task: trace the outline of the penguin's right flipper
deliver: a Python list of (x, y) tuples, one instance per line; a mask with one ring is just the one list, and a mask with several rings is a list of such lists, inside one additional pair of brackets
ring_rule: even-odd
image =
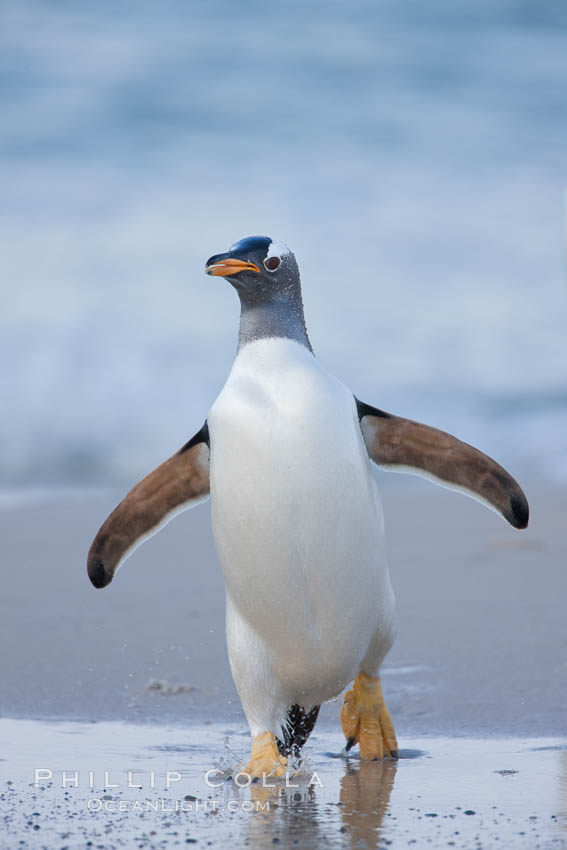
[(87, 567), (90, 580), (95, 587), (102, 588), (109, 584), (118, 568), (140, 544), (157, 532), (179, 513), (192, 507), (207, 498), (210, 489), (209, 472), (210, 451), (208, 426), (206, 421), (200, 431), (175, 454), (142, 479), (128, 494), (103, 523), (90, 548), (87, 561)]
[(510, 474), (495, 461), (475, 448), (451, 435), (435, 428), (376, 409), (355, 398), (361, 430), (369, 456), (378, 466), (388, 469), (416, 474), (433, 480), (442, 486), (459, 491), (483, 503), (500, 514), (516, 529), (527, 528), (529, 516), (528, 502), (520, 486)]

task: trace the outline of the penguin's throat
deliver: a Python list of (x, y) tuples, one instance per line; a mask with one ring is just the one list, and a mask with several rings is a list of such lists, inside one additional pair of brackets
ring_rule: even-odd
[(312, 351), (306, 328), (301, 295), (288, 299), (271, 299), (250, 301), (241, 295), (241, 308), (239, 342), (239, 349), (248, 343), (261, 339), (272, 338), (288, 338), (300, 343)]

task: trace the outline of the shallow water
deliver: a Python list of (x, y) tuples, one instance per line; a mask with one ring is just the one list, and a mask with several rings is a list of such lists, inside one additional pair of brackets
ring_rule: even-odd
[[(344, 741), (338, 733), (316, 732), (308, 743), (300, 772), (269, 786), (236, 787), (245, 781), (233, 769), (246, 758), (249, 741), (241, 729), (220, 724), (187, 727), (106, 723), (91, 724), (4, 720), (0, 721), (2, 747), (0, 809), (5, 824), (0, 846), (83, 848), (89, 840), (96, 848), (177, 846), (196, 840), (199, 846), (301, 847), (306, 848), (395, 846), (557, 848), (567, 847), (567, 739), (466, 739), (428, 738), (401, 740), (400, 760), (367, 763), (341, 753)], [(232, 767), (232, 780), (225, 778), (217, 766)]]

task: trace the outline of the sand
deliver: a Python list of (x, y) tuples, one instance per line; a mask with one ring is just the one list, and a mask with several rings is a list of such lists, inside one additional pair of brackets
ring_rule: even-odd
[[(479, 505), (410, 477), (390, 475), (379, 478), (384, 500), (391, 574), (399, 606), (400, 632), (383, 673), (384, 690), (397, 729), (402, 755), (400, 762), (369, 765), (344, 757), (338, 719), (340, 700), (327, 704), (308, 746), (299, 789), (240, 789), (225, 779), (220, 791), (206, 787), (204, 773), (220, 764), (233, 772), (249, 746), (246, 726), (230, 676), (224, 643), (224, 595), (211, 537), (207, 504), (180, 517), (136, 552), (107, 590), (95, 591), (86, 578), (85, 557), (92, 535), (122, 494), (84, 491), (5, 493), (0, 500), (0, 543), (4, 573), (0, 668), (1, 814), (6, 825), (0, 847), (65, 847), (173, 846), (194, 838), (201, 846), (363, 847), (368, 846), (567, 847), (567, 742), (565, 716), (567, 664), (567, 548), (563, 531), (567, 492), (533, 481), (526, 487), (533, 510), (529, 531), (517, 533)], [(189, 794), (202, 802), (218, 800), (217, 810), (168, 811)], [(164, 798), (166, 811), (111, 811), (111, 807)], [(62, 770), (79, 771), (79, 787), (61, 788)], [(143, 790), (127, 788), (127, 770), (141, 770)], [(36, 767), (53, 771), (52, 781), (33, 786)], [(182, 776), (165, 791), (166, 770)], [(119, 788), (105, 790), (104, 770)], [(148, 788), (151, 771), (156, 773), (156, 788)], [(269, 809), (247, 811), (259, 801)], [(309, 769), (320, 778), (309, 786)], [(88, 785), (88, 770), (94, 771), (93, 788)]]

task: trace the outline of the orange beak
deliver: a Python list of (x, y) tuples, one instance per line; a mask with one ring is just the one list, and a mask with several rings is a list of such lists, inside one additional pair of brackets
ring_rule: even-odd
[(259, 267), (253, 263), (235, 259), (227, 258), (225, 259), (220, 259), (206, 266), (205, 271), (208, 275), (215, 276), (231, 276), (243, 271), (248, 270), (260, 273)]

